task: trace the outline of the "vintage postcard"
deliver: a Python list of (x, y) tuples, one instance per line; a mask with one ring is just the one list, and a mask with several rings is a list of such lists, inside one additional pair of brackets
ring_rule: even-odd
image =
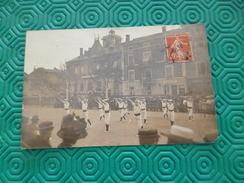
[(210, 63), (207, 44), (206, 31), (203, 24), (192, 24), (190, 25), (151, 26), (142, 27), (110, 28), (63, 30), (35, 31), (28, 31), (27, 36), (25, 56), (22, 128), (22, 148), (27, 149), (75, 147), (100, 146), (113, 146), (159, 144), (197, 143), (214, 142), (218, 135)]

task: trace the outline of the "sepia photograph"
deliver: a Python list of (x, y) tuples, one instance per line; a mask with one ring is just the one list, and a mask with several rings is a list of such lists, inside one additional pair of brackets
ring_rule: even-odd
[(204, 24), (191, 24), (188, 25), (150, 26), (134, 27), (55, 30), (27, 31), (25, 54), (23, 102), (22, 111), (22, 136), (21, 145), (23, 149), (107, 146), (116, 146), (164, 144), (201, 143), (211, 143), (215, 141), (218, 135), (214, 97), (206, 31)]

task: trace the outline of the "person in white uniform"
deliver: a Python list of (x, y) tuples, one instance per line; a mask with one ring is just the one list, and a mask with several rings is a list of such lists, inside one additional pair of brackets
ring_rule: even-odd
[(68, 99), (63, 100), (62, 98), (58, 98), (64, 105), (65, 114), (68, 115), (66, 114), (70, 114), (70, 112), (69, 108), (70, 104), (69, 105)]
[(102, 118), (105, 118), (104, 113), (103, 104), (99, 101), (99, 97), (97, 100), (95, 100), (98, 104), (99, 113), (100, 117), (100, 123), (102, 120)]
[(105, 100), (98, 99), (99, 102), (103, 105), (105, 118), (104, 123), (105, 121), (105, 128), (106, 128), (104, 132), (108, 132), (109, 131), (109, 127), (110, 121), (111, 116), (109, 103)]
[(171, 127), (174, 123), (175, 119), (174, 106), (173, 101), (174, 100), (170, 99), (168, 101), (168, 113), (171, 125)]
[(132, 104), (134, 108), (134, 114), (137, 121), (138, 128), (139, 130), (143, 128), (141, 114), (141, 108), (138, 100), (136, 99), (134, 103), (132, 100), (128, 99)]
[(163, 99), (160, 99), (160, 100), (162, 104), (162, 109), (164, 118), (168, 117), (167, 110), (167, 106), (166, 99), (161, 100)]
[(146, 103), (145, 99), (141, 99), (143, 100), (139, 101), (140, 103), (141, 111), (141, 115), (144, 122), (144, 124), (145, 124), (147, 120), (147, 116)]
[[(127, 114), (130, 115), (130, 113), (128, 111), (128, 103), (127, 99), (125, 99), (124, 104), (124, 116), (125, 118)], [(129, 119), (128, 123), (132, 122), (131, 121), (131, 117), (128, 117)]]
[(114, 99), (117, 103), (119, 108), (120, 116), (120, 121), (122, 121), (122, 119), (126, 120), (126, 119), (124, 115), (124, 103), (122, 99), (120, 98), (118, 99), (114, 98)]
[(183, 104), (187, 106), (188, 118), (189, 121), (192, 121), (193, 119), (193, 100), (190, 96), (188, 99), (189, 100), (185, 100), (184, 99)]
[(88, 114), (88, 99), (84, 99), (78, 98), (82, 105), (82, 109), (83, 115), (85, 119), (85, 121), (89, 123), (91, 128), (92, 126), (92, 125), (89, 119)]

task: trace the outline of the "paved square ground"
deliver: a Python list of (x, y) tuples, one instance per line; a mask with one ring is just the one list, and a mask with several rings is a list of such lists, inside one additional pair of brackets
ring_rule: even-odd
[[(111, 116), (109, 132), (107, 133), (104, 132), (105, 128), (105, 122), (99, 122), (99, 110), (89, 110), (89, 117), (93, 127), (89, 127), (89, 123), (87, 131), (88, 135), (85, 139), (79, 139), (74, 147), (95, 146), (106, 146), (129, 145), (139, 145), (139, 139), (137, 135), (138, 131), (137, 123), (132, 111), (129, 111), (131, 115), (127, 117), (127, 119), (131, 118), (131, 122), (126, 121), (120, 122), (119, 111), (111, 111)], [(203, 138), (206, 133), (213, 132), (217, 130), (217, 125), (215, 115), (207, 115), (205, 118), (202, 114), (196, 113), (194, 115), (194, 121), (188, 121), (188, 114), (175, 112), (175, 125), (176, 125), (192, 129), (194, 132), (194, 140), (199, 142), (203, 142)], [(31, 106), (25, 105), (23, 115), (30, 117), (34, 115), (38, 115), (41, 121), (52, 121), (54, 124), (54, 130), (53, 130), (50, 143), (52, 147), (56, 147), (60, 144), (62, 140), (57, 136), (57, 132), (59, 131), (61, 124), (62, 117), (65, 115), (64, 109), (58, 108), (49, 107)], [(169, 132), (171, 126), (168, 118), (163, 119), (163, 112), (148, 111), (147, 123), (143, 128), (157, 129), (160, 136), (158, 144), (167, 144), (168, 138), (160, 134), (160, 132)], [(70, 113), (74, 112), (78, 115), (82, 116), (82, 109), (70, 109)]]

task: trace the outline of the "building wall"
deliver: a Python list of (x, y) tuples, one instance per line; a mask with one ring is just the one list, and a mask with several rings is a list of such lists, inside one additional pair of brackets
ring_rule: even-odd
[[(117, 83), (113, 83), (116, 89), (112, 91), (112, 95), (184, 95), (188, 93), (195, 93), (201, 91), (212, 92), (212, 86), (210, 74), (210, 63), (208, 57), (206, 35), (201, 25), (194, 25), (189, 30), (189, 26), (181, 26), (181, 29), (178, 29), (167, 31), (164, 28), (161, 33), (146, 36), (121, 43), (118, 41), (122, 46), (117, 46), (117, 52), (111, 52), (107, 47), (101, 55), (80, 56), (77, 60), (68, 62), (67, 66), (73, 74), (74, 80), (72, 83), (77, 86), (72, 88), (78, 92), (87, 91), (89, 83), (93, 82), (94, 87), (93, 90), (96, 90), (94, 79), (90, 72), (90, 68), (94, 68), (96, 64), (105, 60), (111, 60), (111, 63), (118, 60), (118, 64), (122, 67), (123, 73), (121, 77), (123, 82), (119, 84)], [(193, 62), (168, 63), (167, 55), (166, 53), (167, 49), (165, 43), (165, 35), (168, 34), (187, 33), (186, 32), (190, 34), (191, 38), (191, 43), (193, 54)], [(202, 88), (191, 87), (193, 84), (198, 82), (203, 83), (211, 83)], [(80, 84), (84, 82), (84, 86), (81, 90)], [(107, 35), (105, 41), (108, 41), (109, 37)]]

